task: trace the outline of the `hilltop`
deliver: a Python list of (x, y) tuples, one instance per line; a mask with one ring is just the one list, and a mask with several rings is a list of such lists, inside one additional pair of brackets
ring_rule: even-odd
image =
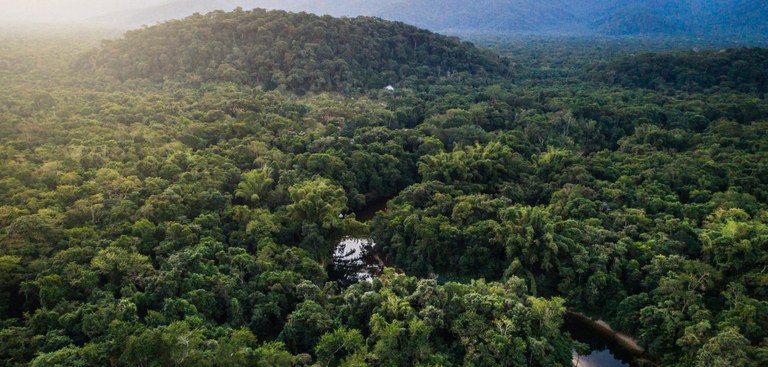
[(477, 48), (469, 43), (404, 24), (368, 17), (344, 18), (258, 9), (251, 11), (238, 9), (232, 12), (217, 11), (202, 15), (197, 14), (180, 21), (172, 21), (129, 32), (122, 39), (106, 42), (102, 48), (83, 57), (77, 66), (83, 70), (108, 74), (121, 80), (133, 79), (168, 80), (188, 82), (227, 81), (271, 89), (282, 88), (300, 94), (312, 91), (350, 92), (378, 88), (407, 81), (429, 81), (438, 78), (456, 78), (470, 74), (473, 78), (500, 77), (508, 71), (507, 63), (497, 55)]

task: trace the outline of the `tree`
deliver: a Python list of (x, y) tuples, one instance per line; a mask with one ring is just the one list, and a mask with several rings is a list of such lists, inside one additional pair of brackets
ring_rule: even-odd
[(111, 246), (98, 252), (91, 262), (91, 266), (101, 275), (107, 278), (109, 283), (119, 287), (130, 285), (137, 287), (143, 287), (154, 272), (154, 269), (146, 256), (117, 247)]
[(166, 326), (153, 329), (148, 329), (141, 333), (130, 337), (122, 358), (128, 364), (142, 367), (171, 365), (176, 366), (206, 366), (210, 364), (209, 352), (204, 349), (203, 330), (191, 327), (187, 321), (178, 321)]
[(261, 169), (249, 171), (243, 174), (243, 179), (238, 185), (234, 195), (238, 198), (241, 198), (252, 204), (256, 204), (264, 201), (269, 192), (272, 188), (274, 181), (271, 177), (271, 172), (267, 165)]
[(30, 362), (30, 367), (45, 367), (49, 366), (64, 367), (85, 367), (91, 365), (91, 363), (87, 357), (85, 351), (81, 348), (73, 346), (68, 346), (49, 353), (43, 353)]
[(364, 359), (367, 352), (363, 337), (359, 330), (354, 329), (348, 330), (344, 328), (340, 328), (330, 333), (327, 333), (322, 336), (316, 346), (315, 351), (318, 360), (318, 364), (322, 366), (331, 366), (348, 365), (357, 360)]
[(308, 300), (298, 305), (295, 311), (290, 314), (281, 334), (289, 349), (295, 352), (312, 352), (314, 348), (321, 336), (332, 329), (334, 324), (328, 311), (314, 301)]
[(315, 179), (302, 182), (289, 188), (289, 192), (292, 203), (287, 206), (288, 213), (293, 219), (301, 223), (314, 223), (319, 225), (320, 227), (330, 229), (338, 226), (340, 222), (339, 215), (346, 211), (346, 197), (344, 191), (341, 187), (334, 185), (329, 179)]
[(540, 207), (517, 207), (510, 208), (502, 214), (505, 219), (503, 223), (506, 227), (503, 232), (507, 238), (505, 246), (508, 259), (512, 259), (512, 263), (506, 271), (505, 276), (517, 275), (529, 279), (532, 292), (536, 295), (537, 285), (531, 274), (538, 272), (545, 273), (555, 271), (560, 264), (560, 254), (569, 251), (574, 241), (571, 237), (571, 223), (560, 221), (545, 209)]
[(247, 329), (240, 329), (234, 331), (230, 334), (222, 337), (218, 340), (215, 353), (212, 359), (214, 367), (225, 367), (229, 366), (236, 367), (245, 367), (254, 365), (255, 357), (254, 349), (257, 347), (257, 341), (255, 336)]
[(747, 353), (750, 346), (749, 341), (734, 328), (727, 328), (719, 333), (704, 344), (697, 354), (696, 359), (696, 367), (739, 367), (751, 365)]
[(294, 358), (290, 353), (285, 350), (285, 346), (283, 343), (276, 341), (265, 343), (254, 351), (257, 359), (256, 367), (290, 367), (294, 366)]
[(343, 235), (349, 235), (359, 231), (364, 227), (354, 219), (345, 217), (344, 214), (347, 210), (345, 192), (341, 187), (334, 185), (329, 179), (315, 179), (305, 181), (292, 186), (288, 189), (292, 203), (286, 206), (289, 217), (293, 220), (293, 225), (301, 234), (303, 247), (308, 250), (323, 263), (327, 261)]

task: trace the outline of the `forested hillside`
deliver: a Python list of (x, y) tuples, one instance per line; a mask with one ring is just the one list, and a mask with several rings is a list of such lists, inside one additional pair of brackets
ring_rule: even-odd
[(714, 88), (726, 90), (733, 90), (760, 96), (768, 92), (768, 49), (723, 49), (718, 51), (674, 53), (664, 54), (647, 54), (622, 58), (597, 66), (593, 72), (594, 78), (604, 82), (619, 84), (629, 88), (642, 88), (655, 89), (660, 91), (681, 90), (688, 92), (697, 92), (710, 91)]
[[(761, 49), (646, 54), (663, 46), (625, 41), (614, 47), (593, 39), (507, 40), (489, 42), (504, 58), (467, 44), (400, 24), (367, 18), (346, 19), (261, 11), (205, 14), (140, 30), (100, 46), (90, 38), (17, 34), (0, 36), (0, 275), (0, 365), (15, 366), (568, 366), (585, 348), (563, 326), (566, 310), (580, 311), (636, 338), (647, 351), (634, 363), (663, 366), (768, 366), (768, 148), (768, 112)], [(351, 284), (334, 272), (334, 249), (348, 235), (375, 240), (374, 254), (388, 267), (371, 278)], [(387, 203), (368, 223), (358, 214), (383, 201)], [(655, 65), (674, 65), (672, 75)], [(380, 88), (396, 82), (394, 92)]]
[(476, 48), (470, 44), (403, 24), (372, 18), (336, 18), (256, 9), (252, 11), (216, 12), (194, 16), (127, 33), (125, 38), (105, 44), (102, 49), (83, 58), (80, 63), (82, 70), (102, 72), (122, 80), (142, 78), (158, 81), (206, 82), (227, 81), (270, 89), (280, 88), (301, 94), (310, 91), (356, 92), (404, 83), (410, 85), (433, 82), (439, 78), (488, 78), (504, 76), (508, 71), (506, 63), (496, 55)]

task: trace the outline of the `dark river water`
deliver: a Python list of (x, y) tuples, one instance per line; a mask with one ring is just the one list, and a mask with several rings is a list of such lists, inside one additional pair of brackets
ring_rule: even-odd
[(374, 241), (369, 238), (361, 238), (347, 237), (341, 240), (335, 251), (333, 266), (329, 273), (330, 278), (337, 281), (342, 289), (347, 287), (362, 280), (367, 281), (372, 281), (380, 272), (382, 268), (378, 261), (375, 257), (373, 252), (375, 245)]
[(581, 355), (574, 351), (573, 354), (573, 367), (603, 367), (626, 366), (631, 366), (614, 356), (613, 352), (608, 349), (604, 349), (602, 350), (594, 350), (586, 355)]
[(627, 352), (613, 340), (605, 337), (601, 333), (597, 332), (589, 325), (577, 319), (566, 316), (564, 325), (564, 329), (569, 332), (572, 338), (578, 341), (589, 345), (589, 350), (585, 353), (580, 354), (574, 350), (573, 355), (573, 365), (577, 367), (627, 367), (632, 366), (631, 361), (634, 361), (634, 356)]

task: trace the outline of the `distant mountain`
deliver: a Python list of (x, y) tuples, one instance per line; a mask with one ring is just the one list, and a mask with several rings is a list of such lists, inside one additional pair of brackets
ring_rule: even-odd
[(627, 1), (595, 14), (589, 25), (590, 29), (600, 34), (617, 35), (656, 34), (678, 34), (690, 31), (684, 6), (681, 1), (675, 2), (666, 1), (642, 0), (640, 1)]
[(547, 2), (524, 0), (511, 1), (489, 0), (468, 1), (464, 0), (447, 0), (443, 1), (427, 0), (414, 0), (381, 7), (374, 14), (387, 19), (393, 19), (438, 31), (454, 31), (536, 33), (582, 33), (587, 31), (580, 23), (569, 2), (560, 0)]
[(459, 33), (474, 32), (501, 33), (637, 35), (735, 36), (768, 35), (768, 0), (675, 0), (551, 0), (547, 1), (535, 0), (347, 0), (183, 0), (145, 9), (108, 14), (90, 21), (133, 27), (152, 24), (171, 19), (179, 19), (197, 12), (203, 13), (217, 9), (231, 10), (239, 6), (245, 9), (259, 8), (301, 11), (338, 16), (373, 16), (400, 21), (434, 31)]
[(712, 36), (719, 35), (739, 36), (767, 34), (768, 2), (761, 0), (727, 0), (723, 1), (695, 0), (668, 1), (663, 0), (628, 0), (597, 15), (590, 23), (590, 28), (597, 34), (622, 35), (652, 34), (665, 35)]

